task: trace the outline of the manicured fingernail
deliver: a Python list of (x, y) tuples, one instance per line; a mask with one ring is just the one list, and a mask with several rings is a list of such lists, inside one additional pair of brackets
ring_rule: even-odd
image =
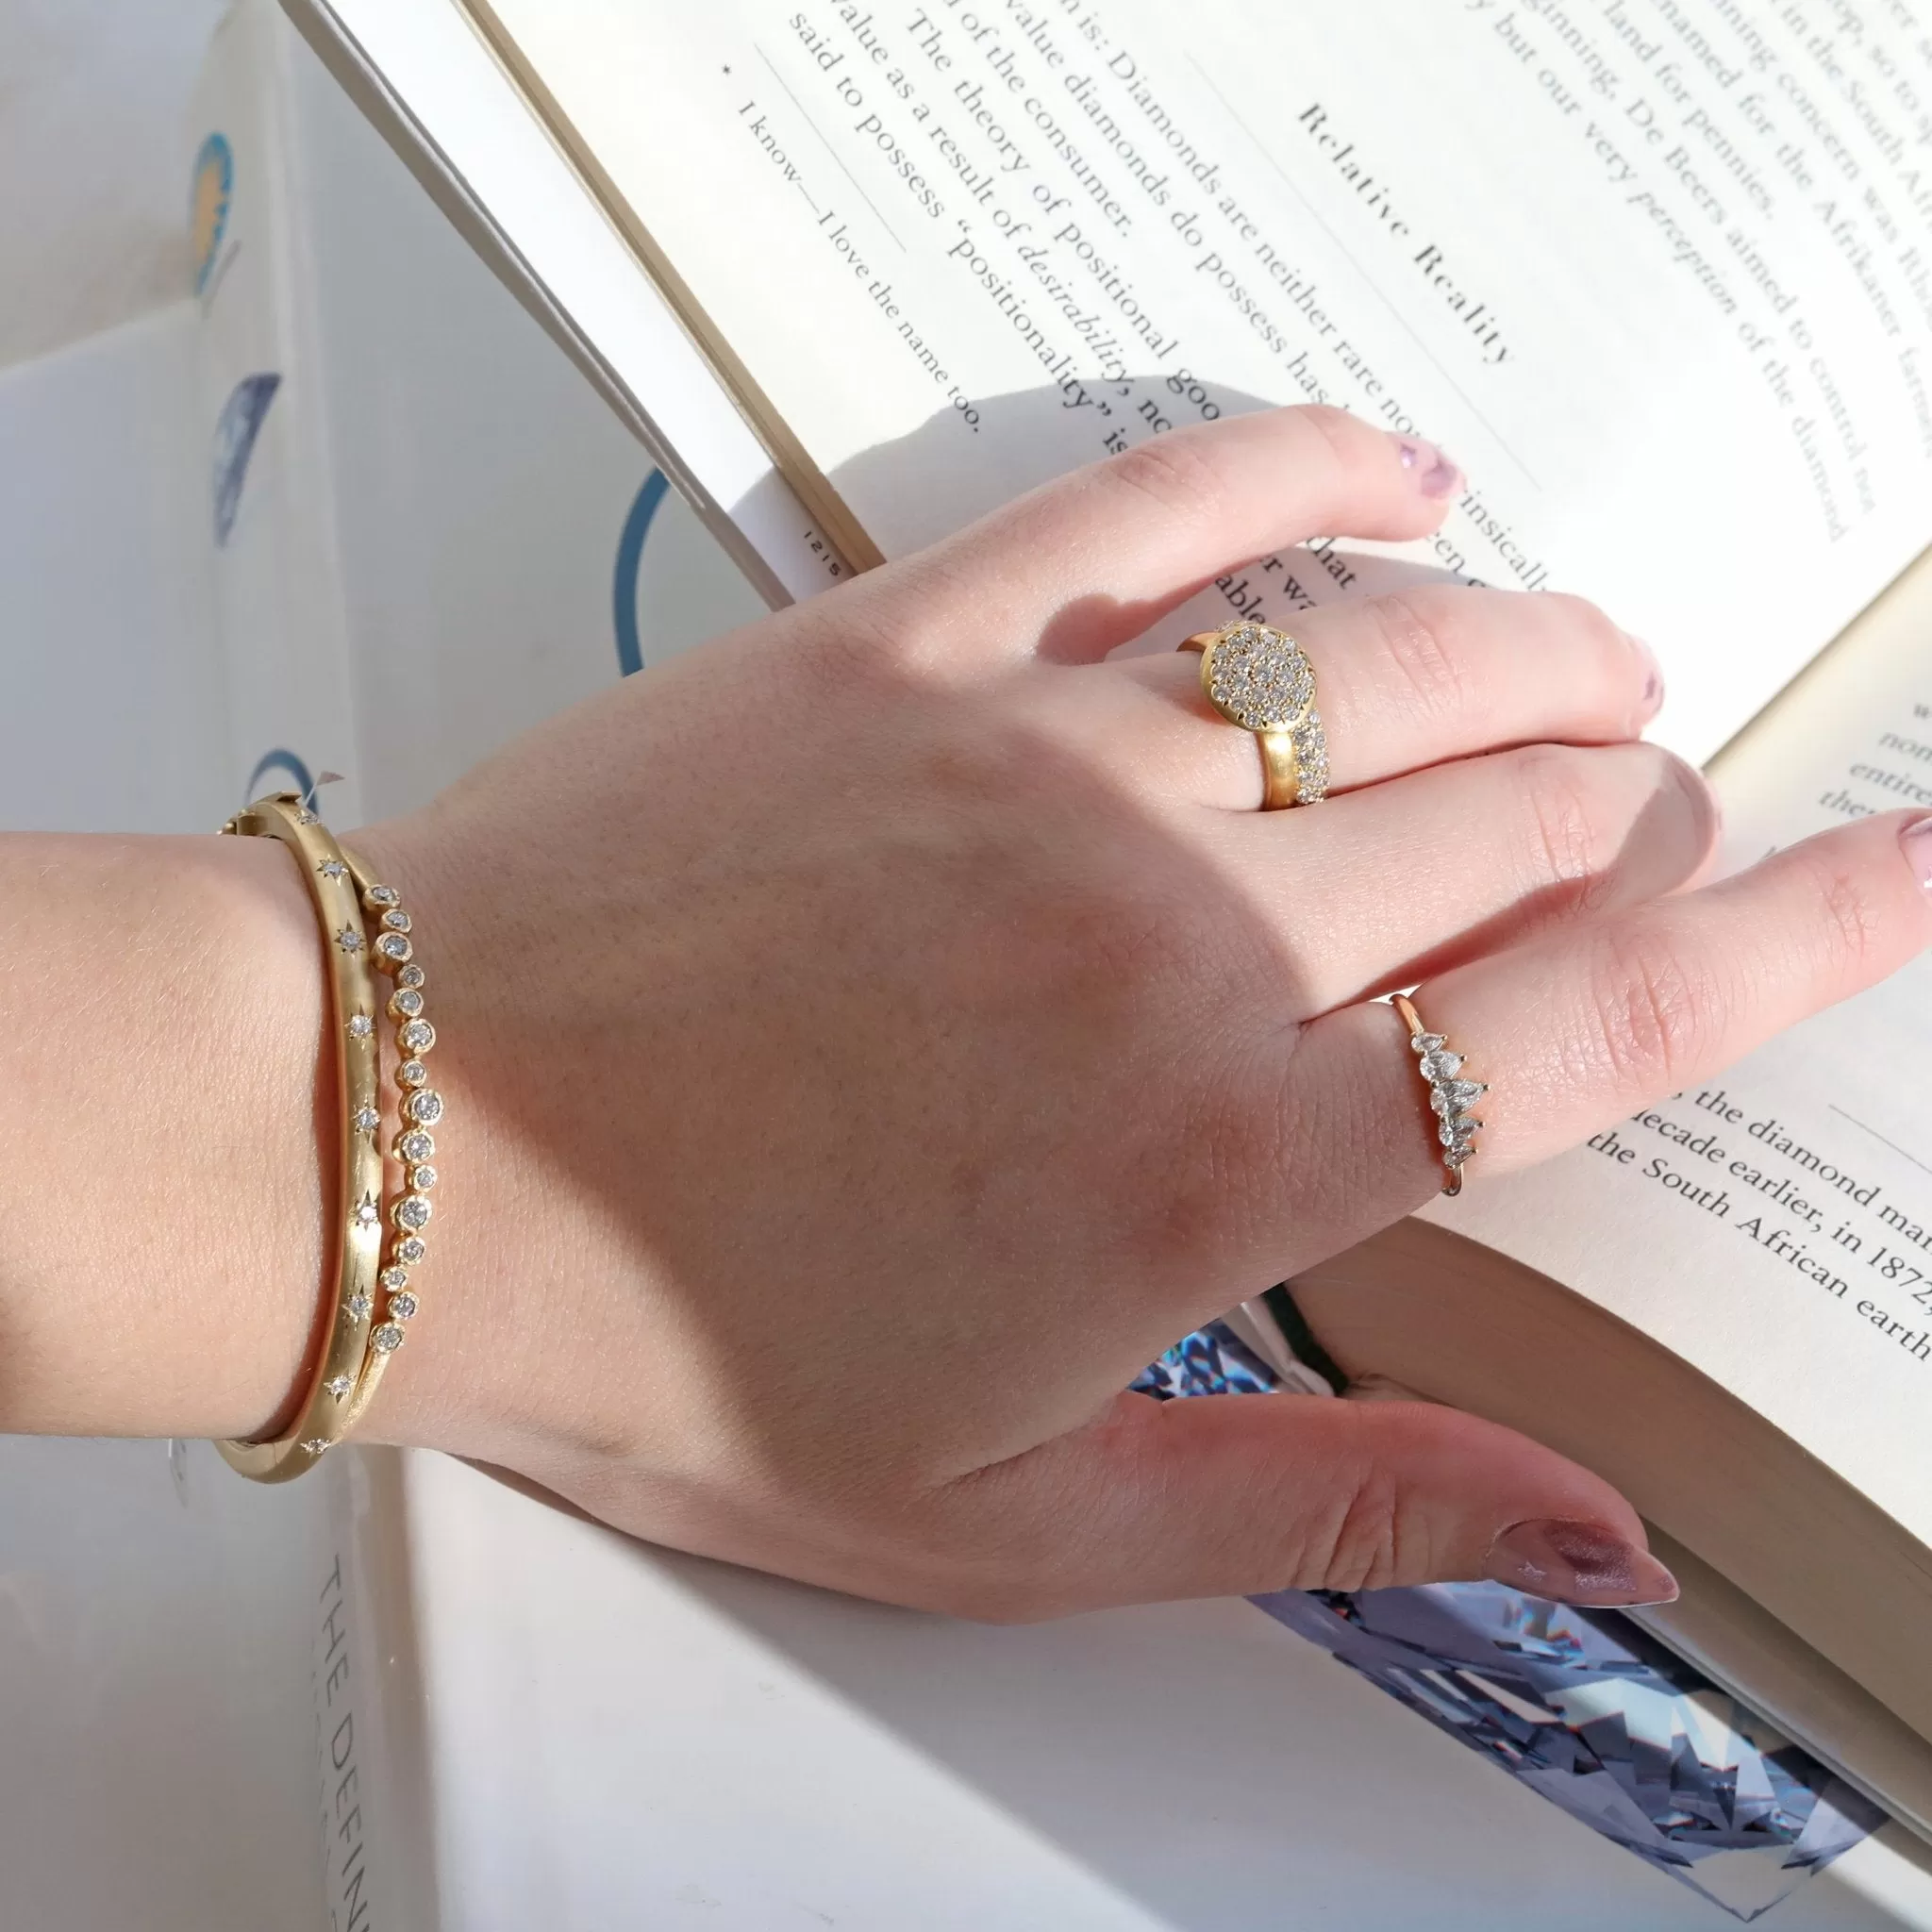
[(1418, 439), (1403, 438), (1397, 440), (1399, 458), (1404, 469), (1411, 473), (1423, 495), (1441, 499), (1459, 491), (1463, 481), (1461, 471), (1443, 452), (1432, 444)]
[(1670, 1571), (1653, 1557), (1603, 1525), (1577, 1520), (1542, 1519), (1522, 1522), (1500, 1533), (1485, 1558), (1484, 1574), (1490, 1579), (1553, 1601), (1585, 1607), (1624, 1607), (1668, 1603), (1676, 1600), (1680, 1590)]
[(1932, 816), (1915, 822), (1906, 827), (1901, 835), (1901, 843), (1905, 854), (1922, 886), (1932, 891)]
[(1646, 669), (1646, 678), (1639, 708), (1641, 721), (1647, 722), (1657, 715), (1663, 702), (1664, 687), (1661, 669), (1656, 655), (1643, 640), (1626, 632), (1627, 640), (1640, 656)]

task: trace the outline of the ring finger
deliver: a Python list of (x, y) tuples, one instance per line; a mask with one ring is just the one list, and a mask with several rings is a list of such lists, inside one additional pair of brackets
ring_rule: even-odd
[[(1606, 745), (1637, 737), (1661, 703), (1661, 682), (1650, 652), (1586, 600), (1557, 593), (1527, 593), (1427, 585), (1397, 594), (1308, 611), (1291, 626), (1314, 666), (1335, 790), (1350, 789), (1477, 753), (1539, 742)], [(1070, 729), (1138, 788), (1239, 811), (1260, 804), (1263, 762), (1252, 735), (1220, 717), (1201, 694), (1199, 656), (1176, 650), (1090, 667), (1043, 667)]]

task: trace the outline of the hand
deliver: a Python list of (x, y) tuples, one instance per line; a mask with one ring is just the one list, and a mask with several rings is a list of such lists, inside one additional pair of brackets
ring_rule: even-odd
[(641, 1536), (877, 1597), (992, 1617), (1032, 1616), (1145, 1598), (1501, 1574), (1524, 1582), (1523, 1524), (1584, 1524), (1543, 1573), (1549, 1593), (1623, 1602), (1668, 1590), (1630, 1507), (1590, 1474), (1504, 1430), (1434, 1407), (1257, 1397), (1161, 1406), (1121, 1390), (1176, 1336), (1420, 1206), (1442, 1177), (1405, 1032), (1374, 994), (1423, 980), (1419, 1006), (1492, 1083), (1471, 1185), (1573, 1144), (1897, 966), (1928, 937), (1926, 897), (1891, 821), (1849, 825), (1722, 886), (1686, 893), (1713, 848), (1714, 807), (1697, 774), (1636, 739), (1660, 695), (1647, 652), (1578, 600), (1442, 588), (1309, 612), (1297, 626), (1319, 671), (1338, 795), (1320, 808), (1260, 815), (1257, 746), (1201, 704), (1194, 656), (1101, 660), (1220, 572), (1319, 533), (1409, 540), (1436, 525), (1456, 477), (1435, 456), (1330, 411), (1281, 410), (1166, 438), (1041, 491), (947, 542), (737, 634), (537, 729), (427, 809), (355, 841), (408, 891), (435, 992), (443, 1186), (423, 1313), (371, 1419), (373, 1432), (508, 1464)]

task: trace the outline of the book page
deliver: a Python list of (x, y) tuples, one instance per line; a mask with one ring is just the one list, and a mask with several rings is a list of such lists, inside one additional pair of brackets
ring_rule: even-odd
[[(1921, 1541), (1932, 1544), (1932, 1477), (1924, 1449), (1932, 1400), (1932, 1126), (1918, 1095), (1922, 1063), (1932, 1056), (1932, 956), (1874, 989), (1794, 1028), (1730, 1072), (1598, 1135), (1586, 1148), (1427, 1209), (1427, 1215), (1553, 1275), (1636, 1324), (1730, 1389), (1900, 1520)], [(1727, 810), (1727, 860), (1738, 866), (1844, 819), (1932, 802), (1932, 563), (1928, 558), (1821, 661), (1719, 763), (1714, 776)]]
[[(631, 236), (657, 249), (686, 288), (692, 327), (715, 335), (884, 555), (911, 549), (1044, 476), (1176, 425), (1274, 402), (1322, 400), (1448, 446), (1471, 488), (1421, 561), (1471, 581), (1591, 593), (1658, 648), (1672, 689), (1659, 734), (1694, 758), (1710, 754), (1932, 539), (1932, 14), (1921, 0), (1777, 6), (1733, 0), (1352, 0), (1349, 8), (1219, 0), (1178, 10), (1146, 0), (739, 1), (695, 9), (658, 0), (468, 0), (469, 8)], [(1390, 567), (1328, 552), (1274, 558), (1226, 577), (1187, 624), (1270, 614), (1374, 588)]]

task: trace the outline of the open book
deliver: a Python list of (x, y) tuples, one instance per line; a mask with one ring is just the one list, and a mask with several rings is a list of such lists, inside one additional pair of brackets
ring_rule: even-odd
[[(1236, 571), (1163, 626), (1158, 643), (1242, 614), (1287, 624), (1312, 602), (1368, 593), (1428, 567), (1472, 582), (1590, 593), (1653, 643), (1671, 693), (1657, 735), (1714, 768), (1739, 861), (1844, 816), (1932, 800), (1932, 563), (1911, 568), (1932, 541), (1932, 6), (1740, 8), (1723, 0), (1612, 0), (1591, 8), (1356, 0), (1346, 10), (1209, 0), (1181, 13), (1145, 0), (932, 0), (888, 10), (845, 0), (748, 0), (701, 8), (634, 0), (295, 0), (291, 8), (560, 338), (659, 445), (664, 460), (774, 597), (913, 548), (1043, 477), (1176, 425), (1270, 403), (1319, 399), (1445, 443), (1473, 480), (1438, 539), (1410, 552), (1314, 545)], [(1792, 1712), (1841, 1757), (1879, 1764), (1893, 1807), (1932, 1828), (1932, 1488), (1922, 1436), (1932, 1383), (1932, 1139), (1909, 1098), (1932, 1033), (1932, 965), (1923, 965), (1530, 1177), (1484, 1185), (1296, 1285), (1314, 1331), (1341, 1363), (1511, 1421), (1606, 1471), (1690, 1560)], [(693, 391), (647, 411), (625, 377), (668, 310), (737, 406), (723, 418)], [(1723, 1643), (1691, 1591), (1680, 1625), (1721, 1670)]]

